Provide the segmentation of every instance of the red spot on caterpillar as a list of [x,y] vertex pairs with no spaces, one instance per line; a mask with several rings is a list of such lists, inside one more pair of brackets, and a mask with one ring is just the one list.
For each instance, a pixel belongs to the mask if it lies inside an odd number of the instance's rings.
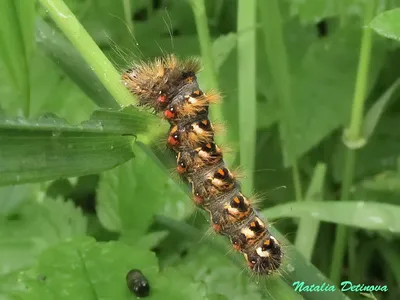
[[167,101],[167,96],[164,94],[162,94],[157,98],[157,102],[162,103],[166,103]]
[[179,161],[176,169],[178,173],[182,175],[182,174],[186,173],[187,169],[187,168],[186,164],[182,161],[180,163]]
[[175,146],[179,144],[179,142],[176,138],[175,136],[170,136],[172,135],[169,136],[167,141],[168,145],[173,146]]
[[197,193],[196,192],[193,196],[193,200],[195,203],[195,204],[199,206],[203,204],[204,199]]
[[221,225],[219,224],[215,224],[215,223],[212,225],[214,230],[216,233],[220,233],[222,229]]
[[186,172],[186,169],[179,165],[178,165],[176,169],[178,173],[182,175],[183,174]]
[[241,247],[237,242],[233,242],[233,248],[237,251],[241,251]]
[[166,119],[171,119],[175,118],[175,111],[173,107],[172,107],[169,109],[164,111],[164,115]]

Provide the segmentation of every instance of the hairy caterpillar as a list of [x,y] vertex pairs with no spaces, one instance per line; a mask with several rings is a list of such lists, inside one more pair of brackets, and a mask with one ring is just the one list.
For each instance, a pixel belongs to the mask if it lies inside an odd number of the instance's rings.
[[280,267],[283,256],[282,249],[276,238],[269,232],[267,224],[253,207],[250,201],[240,192],[240,184],[232,173],[225,165],[222,151],[214,141],[214,128],[208,117],[209,105],[218,100],[219,96],[215,93],[207,94],[200,90],[195,74],[200,70],[200,63],[195,59],[178,60],[174,55],[168,55],[153,62],[137,64],[122,75],[122,81],[132,94],[137,96],[141,105],[153,109],[156,113],[163,112],[163,116],[171,125],[167,140],[167,146],[177,153],[177,172],[186,178],[192,187],[193,200],[196,204],[209,212],[214,230],[218,233],[229,237],[235,249],[243,253],[250,269],[260,275],[270,274]]

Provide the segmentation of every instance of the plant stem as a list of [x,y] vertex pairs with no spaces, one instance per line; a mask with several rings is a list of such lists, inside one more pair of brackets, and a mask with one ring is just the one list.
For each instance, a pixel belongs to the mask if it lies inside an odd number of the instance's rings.
[[132,11],[131,0],[122,0],[123,2],[124,15],[126,24],[131,35],[134,35],[134,24],[132,18]]
[[237,32],[242,32],[238,37],[237,43],[238,51],[237,62],[238,60],[238,86],[239,116],[240,158],[240,164],[248,175],[242,180],[243,190],[249,193],[253,191],[253,175],[255,163],[257,120],[256,83],[256,36],[255,32],[256,24],[256,0],[239,0],[238,5],[238,24]]
[[[189,0],[195,19],[196,26],[199,39],[202,61],[203,61],[204,69],[203,73],[204,75],[204,84],[206,87],[206,89],[218,89],[219,86],[217,78],[217,74],[215,66],[211,39],[209,31],[205,5],[204,0]],[[214,120],[222,122],[224,119],[222,111],[222,104],[214,104],[210,110],[210,117]],[[223,145],[227,143],[227,138],[226,133],[222,132],[217,139],[219,143]],[[232,155],[228,153],[229,154],[224,155],[224,159],[229,163],[229,162],[233,161]]]
[[[199,39],[201,54],[204,65],[204,72],[206,81],[205,84],[208,88],[218,88],[217,72],[215,68],[213,52],[211,39],[208,26],[206,11],[204,0],[190,0],[190,1],[195,18],[196,26]],[[216,110],[212,110],[214,115],[218,113]],[[214,116],[221,119],[222,113],[221,116]]]
[[41,4],[48,12],[54,21],[74,46],[80,53],[90,67],[105,87],[120,105],[130,105],[134,103],[134,98],[120,82],[120,75],[113,66],[87,32],[62,0],[39,0]]
[[[349,128],[344,131],[344,143],[346,147],[346,154],[344,172],[342,179],[342,183],[341,200],[349,200],[350,196],[350,189],[353,182],[356,156],[356,152],[358,148],[359,141],[363,139],[362,134],[362,127],[364,111],[364,105],[366,97],[367,88],[368,72],[370,61],[372,42],[372,32],[370,28],[365,28],[362,36],[357,75],[350,122]],[[330,277],[333,282],[338,284],[340,280],[340,274],[342,269],[344,254],[346,247],[347,227],[340,225],[337,228],[332,262],[331,267]],[[365,8],[364,24],[368,24],[373,17],[376,5],[376,0],[370,0]]]
[[264,35],[265,49],[275,86],[277,91],[281,115],[280,126],[280,134],[285,154],[285,164],[291,164],[292,168],[293,183],[295,191],[296,200],[299,201],[302,199],[302,191],[300,177],[295,153],[292,146],[293,132],[292,120],[294,120],[294,114],[291,101],[291,79],[289,74],[289,70],[287,52],[283,37],[282,20],[278,2],[277,0],[270,0],[268,1],[259,1],[259,10],[261,15],[262,25],[262,31]]

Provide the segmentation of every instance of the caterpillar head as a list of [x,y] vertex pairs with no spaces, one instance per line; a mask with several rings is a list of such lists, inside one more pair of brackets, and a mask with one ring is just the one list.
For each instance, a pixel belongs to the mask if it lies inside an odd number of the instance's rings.
[[252,271],[260,275],[267,275],[271,274],[281,266],[283,255],[282,249],[277,240],[271,235],[265,237],[255,250],[244,254],[247,261],[248,265]]
[[151,62],[140,62],[136,64],[131,68],[122,74],[122,82],[132,93],[138,97],[140,105],[154,108],[157,112],[164,109],[171,102],[173,98],[180,90],[184,86],[196,80],[195,74],[200,70],[200,64],[198,60],[191,58],[183,60],[179,60],[173,55],[168,55]]

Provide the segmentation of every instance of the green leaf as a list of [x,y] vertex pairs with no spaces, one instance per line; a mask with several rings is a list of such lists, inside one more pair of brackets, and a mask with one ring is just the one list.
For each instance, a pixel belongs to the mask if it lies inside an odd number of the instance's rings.
[[299,15],[301,21],[304,23],[310,22],[315,23],[325,18],[334,16],[337,12],[337,6],[341,6],[340,1],[323,0],[319,0],[315,1],[311,0],[304,1],[300,0],[293,0],[290,5],[290,9],[291,15]]
[[[395,114],[391,115],[387,115],[379,121],[379,122],[368,142],[363,148],[357,151],[357,167],[354,172],[356,179],[361,179],[365,177],[377,174],[390,169],[395,170],[397,167],[397,161],[400,151],[400,132],[392,129],[398,127],[399,114]],[[345,148],[341,145],[338,144],[333,154],[333,173],[335,180],[339,181],[342,178],[345,154]]]
[[372,178],[368,178],[362,181],[359,185],[361,187],[370,191],[377,191],[375,192],[383,191],[387,191],[395,193],[399,193],[400,191],[400,176],[399,172],[387,171],[380,174],[379,174]]
[[15,292],[21,291],[25,288],[23,286],[18,280],[20,271],[17,271],[10,273],[0,276],[0,299],[3,300],[15,300],[19,298],[15,296]]
[[226,299],[252,299],[256,300],[261,299],[288,299],[304,299],[293,291],[293,289],[276,279],[263,280],[257,285],[246,272],[240,273],[241,268],[232,264],[228,256],[233,254],[219,253],[207,245],[204,244],[199,247],[194,247],[185,258],[181,260],[177,266],[180,272],[191,278],[196,282],[200,282],[207,287],[207,297],[214,295],[226,297]]
[[384,111],[387,106],[389,101],[391,100],[393,95],[400,85],[400,78],[394,82],[385,92],[381,97],[379,97],[366,114],[363,126],[363,133],[365,138],[368,139],[373,133],[377,125],[379,120],[382,116]]
[[19,118],[9,118],[0,115],[0,142],[2,146],[0,150],[0,171],[2,175],[0,179],[0,185],[29,182],[36,182],[65,177],[70,177],[97,173],[114,167],[133,157],[131,146],[132,140],[130,136],[146,131],[149,118],[145,113],[141,113],[129,107],[119,111],[109,110],[101,110],[95,111],[89,121],[84,122],[80,125],[76,126],[68,124],[64,120],[51,115],[44,116],[35,121]]
[[[307,260],[311,261],[312,256],[318,234],[319,229],[320,225],[318,220],[311,219],[307,217],[304,217],[299,220],[298,229],[296,235],[295,246],[303,256],[304,255]],[[326,169],[327,169],[325,164],[319,163],[315,167],[313,176],[305,196],[306,201],[315,200],[313,201],[323,200],[322,195],[323,192],[326,173]]]
[[[292,145],[295,149],[296,155],[300,156],[316,145],[329,134],[347,121],[351,102],[348,100],[352,99],[359,52],[359,43],[361,31],[347,26],[345,30],[341,30],[333,34],[327,39],[321,39],[311,45],[308,52],[301,62],[301,67],[293,77],[292,81],[294,85],[292,102],[297,116],[292,120],[295,133]],[[372,49],[371,63],[368,86],[370,91],[374,84],[383,61],[384,48],[379,43]]]
[[112,231],[124,231],[135,230],[139,234],[144,232],[152,222],[154,214],[159,213],[177,218],[182,218],[188,214],[192,205],[186,198],[185,194],[170,177],[168,173],[161,169],[157,158],[150,154],[144,145],[140,143],[136,143],[134,159],[112,170],[102,173],[98,191],[98,200],[97,211],[99,219],[105,228]]
[[14,216],[4,217],[0,217],[0,274],[4,274],[31,265],[34,261],[38,254],[48,247],[59,242],[76,236],[80,236],[86,234],[86,220],[79,209],[75,207],[72,202],[66,202],[60,199],[56,200],[48,198],[44,198],[32,201],[35,194],[32,194],[30,201],[26,203],[16,212]]
[[124,19],[124,9],[122,1],[109,2],[107,1],[86,2],[78,0],[69,0],[67,3],[70,8],[80,20],[82,24],[96,42],[98,44],[102,46],[108,46],[111,41],[119,41],[123,38],[132,38],[131,34],[128,30],[126,22]]
[[385,203],[394,204],[398,205],[398,196],[400,192],[400,175],[399,171],[390,171],[388,170],[371,177],[366,178],[361,181],[356,185],[352,196],[356,199],[365,199],[365,201],[381,202]]
[[16,185],[6,186],[0,187],[0,216],[8,216],[14,213],[19,206],[20,206],[34,194],[37,192],[38,186],[33,184],[27,184],[23,185],[14,186]]
[[310,23],[314,24],[322,20],[338,16],[342,18],[346,17],[349,15],[358,15],[362,14],[362,10],[364,6],[364,3],[369,0],[339,0],[335,1],[329,0],[291,0],[290,3],[290,11],[291,15],[298,15],[302,23]]
[[392,10],[386,11],[377,16],[371,21],[370,26],[373,29],[379,34],[387,38],[396,40],[400,42],[400,25],[399,21],[400,17],[400,8],[396,8]]
[[203,299],[195,293],[194,284],[177,272],[172,270],[168,270],[161,274],[158,271],[158,265],[154,254],[148,251],[130,247],[120,242],[97,243],[92,239],[87,238],[75,240],[58,245],[48,250],[41,255],[38,266],[29,272],[23,273],[20,279],[26,286],[26,291],[16,294],[22,298],[31,300],[40,299],[86,299],[132,299],[134,296],[127,286],[125,277],[130,269],[140,269],[149,282],[151,299],[179,300],[188,299]]
[[220,36],[216,39],[214,40],[212,45],[215,64],[216,71],[217,70],[219,70],[224,63],[225,63],[228,57],[232,52],[236,46],[237,40],[237,35],[234,33],[228,33],[230,34]]
[[94,103],[101,107],[118,108],[119,106],[102,84],[77,51],[55,28],[53,28],[41,19],[36,22],[36,41],[40,49],[59,67],[79,86]]
[[[95,104],[66,76],[54,64],[46,55],[40,51],[36,51],[31,61],[30,78],[30,96],[31,100],[30,107],[30,117],[34,118],[48,112],[54,113],[73,123],[78,123],[88,119],[95,108]],[[24,99],[13,89],[2,62],[0,60],[0,81],[4,83],[0,87],[1,106],[5,111],[7,115],[18,116],[23,115],[22,108],[24,105]]]
[[319,202],[313,201],[305,202],[294,202],[276,206],[268,209],[264,212],[270,219],[285,218],[289,217],[293,218],[306,217],[317,220],[361,228],[368,230],[381,230],[393,232],[400,232],[400,219],[396,216],[400,215],[400,206],[388,204],[380,203],[357,201],[340,201],[342,202],[330,201]]
[[[160,216],[156,216],[157,223],[164,226],[179,236],[188,240],[194,241],[194,245],[189,248],[190,253],[188,260],[184,260],[178,266],[183,272],[187,272],[189,276],[197,278],[198,281],[205,280],[211,295],[223,293],[233,296],[232,290],[241,293],[251,293],[255,292],[250,281],[255,281],[259,287],[259,291],[263,295],[263,299],[297,299],[292,283],[298,281],[305,281],[316,285],[331,284],[329,280],[297,251],[284,236],[271,227],[272,234],[280,240],[285,252],[285,258],[281,267],[279,276],[263,277],[254,277],[253,274],[246,274],[245,270],[248,270],[242,255],[236,252],[229,251],[231,246],[227,240],[223,241],[216,237],[208,235],[188,224]],[[337,289],[332,293],[327,293],[323,295],[330,300],[343,299],[349,299]],[[316,300],[320,299],[320,293],[309,293],[305,292],[302,296],[306,299],[312,300]],[[204,248],[204,253],[196,250],[204,247],[198,247],[198,240],[202,240],[203,244],[207,244],[211,247]],[[229,290],[225,285],[224,278],[228,278]],[[228,274],[234,274],[234,278],[230,278]],[[194,260],[199,254],[199,261]],[[182,258],[179,255],[179,262]],[[219,278],[213,281],[214,277]],[[217,253],[221,253],[221,258]],[[231,262],[227,261],[231,258]]]
[[33,27],[35,11],[34,8],[35,1],[30,1],[23,3],[18,1],[8,0],[0,1],[0,28],[2,28],[0,32],[0,55],[3,59],[7,67],[9,74],[12,79],[16,90],[24,100],[24,114],[29,117],[30,109],[30,93],[29,68],[33,47]]

